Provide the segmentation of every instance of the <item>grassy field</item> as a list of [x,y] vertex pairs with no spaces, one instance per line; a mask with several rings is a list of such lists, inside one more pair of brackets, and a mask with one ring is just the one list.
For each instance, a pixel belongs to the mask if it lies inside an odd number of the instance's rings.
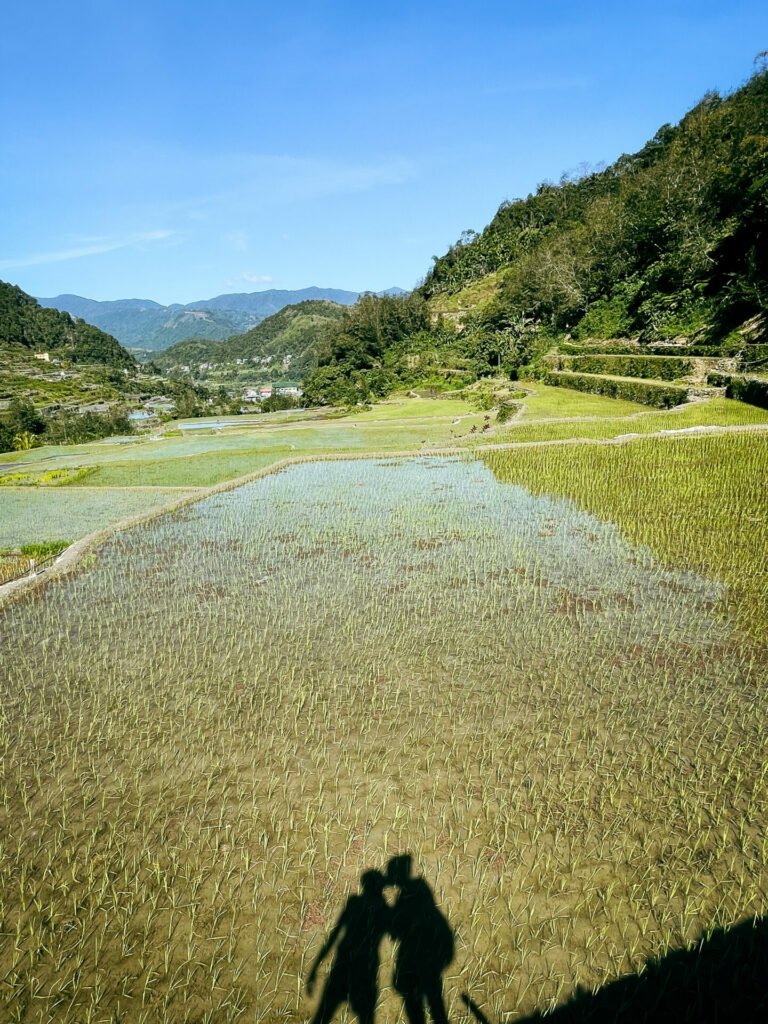
[[166,487],[159,487],[148,490],[136,489],[116,490],[88,487],[69,488],[58,487],[53,494],[49,488],[9,487],[0,490],[0,548],[16,547],[38,539],[52,539],[64,537],[74,540],[91,532],[136,515],[148,509],[162,506],[194,492],[190,490],[171,490]]
[[570,446],[565,451],[542,447],[486,454],[483,458],[500,480],[524,486],[532,492],[567,497],[594,514],[617,525],[631,542],[647,547],[666,564],[701,573],[724,584],[728,608],[741,625],[765,644],[768,597],[768,508],[765,483],[768,478],[768,433],[761,436],[742,434],[641,439],[618,448]]
[[[701,425],[743,425],[768,423],[768,411],[725,399],[693,404],[671,412],[657,412],[631,403],[539,384],[525,384],[528,392],[515,419],[503,425],[461,400],[401,397],[339,416],[308,410],[230,419],[234,426],[216,430],[216,419],[210,419],[211,429],[180,430],[172,423],[162,436],[148,435],[75,446],[46,447],[0,456],[0,545],[43,541],[65,536],[75,538],[100,527],[136,513],[139,509],[164,504],[163,488],[206,488],[262,469],[286,457],[411,450],[508,442],[532,442],[578,438],[596,439]],[[85,492],[79,499],[73,492],[79,488]]]
[[[611,415],[609,411],[599,415],[592,413],[562,418],[550,415],[536,420],[528,411],[526,402],[526,414],[512,422],[499,427],[494,432],[492,441],[502,443],[522,443],[564,440],[613,438],[635,434],[639,435],[701,427],[757,426],[768,424],[768,411],[744,403],[722,398],[717,398],[701,403],[694,403],[669,411],[650,410],[646,407],[641,407],[643,411],[621,416]],[[472,439],[471,444],[483,443],[484,439]],[[600,398],[604,402],[614,401]]]
[[[620,978],[637,979],[650,959],[679,979],[678,949],[741,940],[738,970],[702,973],[693,952],[685,962],[693,983],[675,1020],[707,1020],[713,976],[722,1020],[740,997],[759,1012],[762,931],[730,932],[768,911],[768,709],[759,697],[766,682],[766,627],[748,609],[766,605],[766,445],[761,439],[730,436],[632,442],[620,448],[562,447],[467,457],[318,462],[297,466],[113,536],[80,571],[17,601],[1,614],[0,724],[0,1018],[21,1021],[276,1021],[310,1019],[327,976],[323,965],[313,997],[305,990],[312,965],[364,872],[408,852],[453,932],[455,949],[442,977],[449,1020],[465,1017],[464,995],[491,1021],[514,1021],[563,1004],[577,990],[609,994]],[[675,992],[668,978],[661,992],[639,985],[618,1019],[659,1021]],[[393,942],[382,940],[377,1021],[401,1020],[402,1005],[393,983]],[[587,1020],[599,996],[586,995],[577,1020]]]
[[[555,388],[542,384],[531,385],[533,393],[524,399],[524,411],[520,417],[521,421],[557,418],[593,416],[602,417],[616,417],[627,416],[647,410],[647,407],[631,402],[586,393]],[[523,386],[528,387],[527,381]]]

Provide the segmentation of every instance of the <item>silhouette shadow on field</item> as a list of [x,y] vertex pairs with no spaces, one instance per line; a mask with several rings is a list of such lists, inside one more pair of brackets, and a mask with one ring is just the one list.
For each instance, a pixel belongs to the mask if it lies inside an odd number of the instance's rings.
[[[766,1024],[768,1020],[768,920],[754,918],[728,930],[719,929],[693,949],[675,951],[656,961],[649,961],[641,974],[626,976],[608,984],[594,993],[579,988],[567,1003],[547,1015],[539,1012],[520,1020],[518,1024],[622,1024]],[[487,1015],[465,994],[464,1003],[480,1024],[491,1024]]]
[[[307,982],[308,994],[312,995],[319,966],[335,946],[336,953],[312,1024],[328,1024],[340,1006],[347,1002],[362,1024],[373,1024],[375,1007],[378,994],[379,948],[384,935],[390,935],[396,944],[394,987],[401,997],[409,1024],[425,1024],[427,1007],[434,1024],[448,1024],[442,989],[442,973],[453,959],[454,947],[452,929],[436,905],[432,890],[424,879],[411,877],[412,859],[408,854],[390,860],[385,873],[367,870],[361,877],[361,893],[350,896],[337,922],[313,963]],[[387,886],[396,889],[394,904],[391,908],[383,896]]]
[[423,1024],[427,1006],[434,1024],[448,1024],[443,997],[442,973],[454,958],[453,934],[449,924],[436,905],[432,891],[424,878],[411,878],[411,858],[409,854],[391,859],[387,868],[387,881],[397,887],[398,894],[391,912],[390,935],[398,943],[393,981],[395,988],[402,998],[409,1024]]

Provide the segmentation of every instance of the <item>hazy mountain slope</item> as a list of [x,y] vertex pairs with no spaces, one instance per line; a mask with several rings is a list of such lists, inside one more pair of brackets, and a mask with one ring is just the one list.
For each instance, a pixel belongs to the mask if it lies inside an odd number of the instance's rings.
[[159,310],[164,308],[160,303],[146,299],[126,299],[99,301],[72,294],[62,294],[51,298],[37,297],[37,301],[42,305],[69,312],[74,315],[85,319],[89,316],[94,316],[125,311]]
[[262,319],[272,315],[288,305],[293,305],[306,301],[328,301],[344,305],[354,304],[358,297],[358,293],[340,289],[313,287],[295,290],[287,290],[271,289],[257,292],[225,294],[190,304],[186,308],[221,310],[236,310],[258,314]]
[[114,337],[81,320],[74,319],[69,313],[40,306],[36,300],[16,286],[0,281],[0,349],[7,357],[17,353],[28,359],[30,352],[47,352],[52,356],[80,363],[101,363],[117,367],[131,367],[135,363],[133,359]]
[[[271,289],[259,292],[226,294],[185,304],[162,305],[152,300],[134,299],[99,301],[68,294],[37,300],[43,305],[66,311],[113,335],[125,346],[155,351],[165,349],[180,341],[191,337],[222,340],[234,334],[243,333],[286,306],[310,300],[321,300],[350,305],[358,299],[358,293],[339,289],[311,287],[297,290],[283,290]],[[393,288],[386,293],[398,294],[403,289]]]
[[239,359],[271,361],[260,365],[278,372],[283,371],[283,360],[290,356],[290,375],[306,373],[317,364],[318,349],[329,327],[341,319],[343,309],[342,305],[323,300],[310,300],[284,307],[247,332],[219,342],[212,342],[197,338],[191,338],[153,356],[153,362],[163,370],[187,364],[193,368],[201,363],[230,364]]
[[166,348],[178,341],[195,334],[218,340],[249,328],[259,322],[260,316],[234,310],[224,311],[202,310],[177,305],[163,306],[150,300],[121,300],[101,302],[76,296],[65,295],[39,301],[71,313],[112,334],[128,347],[154,350]]

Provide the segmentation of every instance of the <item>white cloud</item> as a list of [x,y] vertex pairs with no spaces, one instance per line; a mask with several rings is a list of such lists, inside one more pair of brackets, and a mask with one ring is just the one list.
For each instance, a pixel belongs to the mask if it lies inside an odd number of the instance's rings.
[[248,272],[244,272],[231,279],[226,282],[227,286],[235,286],[242,283],[257,284],[266,284],[274,282],[272,275],[259,275]]
[[147,242],[162,240],[172,237],[175,233],[171,231],[154,231],[133,234],[119,239],[111,239],[104,237],[93,237],[80,240],[82,244],[66,249],[56,250],[0,260],[0,269],[34,266],[42,264],[54,263],[108,252]]

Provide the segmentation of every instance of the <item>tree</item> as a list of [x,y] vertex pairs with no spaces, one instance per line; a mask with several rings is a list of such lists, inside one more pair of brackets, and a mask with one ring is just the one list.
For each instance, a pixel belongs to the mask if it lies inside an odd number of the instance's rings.
[[35,446],[36,439],[34,435],[28,431],[27,431],[14,435],[13,442],[13,450],[20,451],[28,450]]

